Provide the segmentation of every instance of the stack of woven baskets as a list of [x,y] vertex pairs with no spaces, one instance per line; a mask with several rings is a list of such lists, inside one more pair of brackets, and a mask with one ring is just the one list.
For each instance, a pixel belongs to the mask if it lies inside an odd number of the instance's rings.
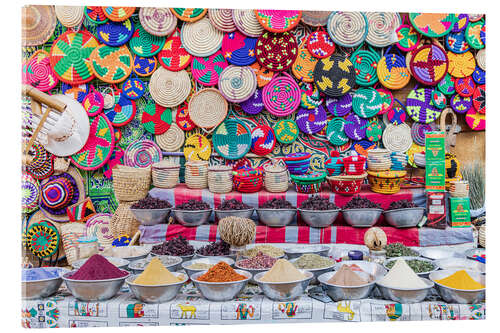
[[391,170],[397,171],[401,171],[405,170],[406,167],[408,162],[408,156],[406,153],[396,152],[391,152],[390,156],[391,164]]
[[244,167],[237,170],[233,172],[233,184],[235,189],[240,192],[247,193],[251,193],[259,191],[262,188],[264,171],[260,168],[256,169],[249,167]]
[[386,171],[391,169],[391,152],[386,149],[373,149],[368,151],[368,159],[367,157],[368,170],[373,171]]
[[311,153],[301,152],[292,153],[287,155],[284,160],[289,171],[291,175],[301,175],[307,173],[309,168],[311,157]]
[[270,163],[268,163],[263,166],[264,172],[264,186],[266,191],[276,193],[284,192],[288,190],[289,184],[289,174],[286,166],[283,160],[276,160],[272,159]]
[[340,156],[339,152],[337,151],[333,151],[330,158],[329,159],[325,161],[325,167],[328,176],[337,176],[341,174],[343,172],[344,168],[343,160]]
[[167,160],[163,160],[152,165],[152,179],[154,187],[165,188],[173,188],[178,184],[179,178],[180,165],[171,161]]
[[185,182],[187,187],[193,189],[204,189],[208,187],[208,161],[195,161],[189,160],[191,161],[186,162],[185,167],[186,168],[185,175]]
[[291,175],[291,178],[295,186],[296,191],[299,193],[311,194],[320,192],[322,184],[326,176],[326,172],[320,171],[313,171],[306,174],[300,175]]
[[358,176],[363,174],[365,172],[365,168],[366,158],[363,156],[348,156],[343,158],[344,170],[344,172],[348,175],[354,175]]
[[216,165],[208,167],[208,187],[210,192],[215,193],[226,193],[231,192],[233,184],[232,180],[233,176],[232,173],[233,171],[231,166],[221,165]]

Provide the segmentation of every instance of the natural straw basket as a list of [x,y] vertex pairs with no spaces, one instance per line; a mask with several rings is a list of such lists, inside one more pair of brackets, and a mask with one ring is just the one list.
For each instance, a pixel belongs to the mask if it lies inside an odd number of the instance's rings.
[[228,110],[228,105],[226,100],[218,90],[214,88],[206,88],[195,93],[191,98],[188,108],[189,116],[193,123],[199,127],[208,129],[216,127],[218,125],[226,118]]
[[181,32],[181,41],[183,46],[191,55],[199,57],[207,57],[213,54],[221,48],[222,42],[224,35],[220,30],[218,30],[211,24],[209,19],[205,17],[195,22],[185,22],[182,27]]
[[397,125],[389,124],[384,131],[383,134],[382,140],[385,148],[389,149],[390,151],[401,152],[405,152],[409,150],[413,143],[411,135],[411,128],[405,123]]
[[22,46],[35,46],[43,44],[48,41],[53,34],[57,23],[54,7],[47,5],[30,5],[22,7]]
[[185,165],[185,182],[187,187],[193,189],[202,189],[207,188],[208,184],[208,161],[188,161]]
[[152,74],[149,86],[151,96],[155,102],[165,107],[174,107],[179,105],[186,100],[190,93],[191,89],[191,81],[188,73],[184,70],[173,72],[166,69],[161,66]]
[[287,168],[282,159],[278,160],[272,159],[270,163],[264,165],[264,185],[265,189],[269,192],[276,193],[286,192],[289,187],[289,173]]
[[79,27],[83,21],[84,17],[84,6],[55,6],[55,13],[60,23],[65,27],[70,28]]
[[71,160],[68,158],[60,157],[56,157],[54,160],[54,172],[59,173],[65,172],[68,170]]
[[168,160],[163,160],[152,165],[152,174],[153,186],[161,188],[173,188],[178,184],[179,180],[180,165],[172,162]]
[[121,202],[126,201],[133,201],[140,200],[147,196],[151,182],[151,168],[135,168],[122,165],[118,165],[113,168],[113,186],[116,199]]
[[328,18],[331,12],[327,11],[302,11],[302,14],[301,21],[307,25],[315,27],[324,26],[327,24]]
[[131,212],[130,207],[136,202],[121,202],[118,206],[111,219],[109,226],[114,238],[117,238],[124,235],[131,237],[138,231],[141,224],[135,217]]
[[66,223],[60,224],[60,228],[61,238],[63,248],[66,255],[66,259],[69,265],[71,265],[78,260],[78,239],[86,234],[86,224],[77,222],[73,222],[71,223]]
[[232,180],[232,171],[233,173],[232,167],[224,165],[217,165],[208,167],[208,187],[210,192],[215,193],[226,193],[231,192],[233,183]]
[[482,70],[486,70],[486,53],[485,49],[482,49],[478,51],[476,55],[476,60],[477,64]]
[[264,30],[258,21],[254,12],[254,10],[236,9],[232,10],[233,21],[239,31],[246,35],[250,37],[259,37]]
[[177,17],[173,15],[169,8],[141,7],[139,11],[139,19],[144,29],[149,33],[156,36],[168,36],[173,32],[177,25]]
[[327,27],[328,32],[333,41],[337,44],[346,47],[355,47],[362,43],[366,38],[368,31],[368,22],[364,13],[360,12],[342,12],[338,11],[336,12],[332,12],[328,18]]
[[219,30],[223,32],[232,32],[236,30],[236,26],[234,23],[232,15],[232,9],[208,9],[208,16],[213,26]]
[[160,148],[164,151],[169,152],[174,152],[179,150],[183,145],[185,141],[185,137],[184,132],[176,125],[178,124],[173,123],[168,130],[164,133],[160,135],[156,135],[155,138],[156,142]]
[[449,192],[451,197],[468,197],[469,195],[469,185],[468,181],[462,180],[452,180],[451,182],[450,180],[450,185]]
[[257,79],[253,70],[248,66],[238,66],[230,65],[223,70],[219,77],[218,86],[221,93],[229,102],[238,103],[245,101],[253,95],[257,86]]
[[394,43],[395,34],[395,30],[400,27],[402,23],[401,18],[399,14],[395,12],[367,12],[366,17],[368,21],[368,33],[366,38],[366,42],[375,47],[386,47]]

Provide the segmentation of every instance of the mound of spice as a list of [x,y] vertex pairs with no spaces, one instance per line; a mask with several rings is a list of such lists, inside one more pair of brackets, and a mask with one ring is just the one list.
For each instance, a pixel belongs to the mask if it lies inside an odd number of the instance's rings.
[[60,273],[59,270],[48,269],[42,268],[32,268],[30,269],[23,269],[22,272],[22,281],[35,281],[55,278],[59,277]]
[[160,209],[171,208],[172,206],[168,201],[155,198],[152,197],[148,194],[146,197],[140,200],[133,204],[130,208],[133,209]]
[[227,282],[240,281],[246,279],[246,277],[238,273],[225,262],[221,261],[212,267],[204,274],[197,278],[198,281],[211,282]]
[[105,258],[98,254],[94,254],[74,273],[68,278],[78,280],[102,280],[118,278],[126,276],[128,273],[125,271],[120,270],[120,269],[111,263]]
[[365,279],[356,273],[350,266],[343,264],[339,270],[328,280],[328,283],[335,285],[351,287],[354,286],[360,286],[368,283],[369,281]]
[[394,265],[390,270],[379,282],[381,284],[391,288],[402,289],[422,289],[428,286],[426,284],[408,265],[405,260],[399,258]]
[[267,282],[289,282],[301,280],[305,278],[304,274],[300,271],[286,259],[278,259],[275,263],[270,270],[265,273],[261,278],[260,281]]
[[332,202],[329,202],[328,198],[323,198],[318,195],[313,195],[301,203],[300,208],[306,210],[335,210],[339,208]]
[[179,237],[171,239],[158,245],[153,246],[151,252],[154,254],[161,255],[182,256],[186,256],[194,254],[194,247],[188,243],[187,239],[180,235]]
[[243,256],[251,258],[256,256],[260,253],[270,256],[274,258],[282,257],[284,255],[284,251],[282,249],[269,245],[259,245],[254,247],[243,252]]
[[272,267],[275,263],[278,260],[261,252],[257,252],[259,253],[255,256],[251,258],[241,260],[237,262],[237,266],[241,267],[245,269],[268,269]]
[[195,263],[188,266],[189,269],[198,270],[207,270],[214,266],[213,264],[201,263]]
[[413,208],[417,207],[412,201],[406,200],[397,200],[399,201],[392,202],[389,207],[388,210],[402,209],[409,208]]
[[217,208],[217,210],[222,210],[220,211],[229,210],[244,210],[252,208],[252,207],[236,199],[230,199],[228,200],[224,200]]
[[304,254],[301,256],[293,263],[297,268],[302,269],[315,269],[328,267],[333,265],[334,263],[333,261],[328,258],[315,254],[310,253],[308,254]]
[[393,257],[410,256],[419,256],[419,253],[403,245],[402,243],[396,242],[397,243],[392,243],[385,246],[386,253],[386,257],[393,258]]
[[460,270],[445,278],[434,281],[440,284],[451,288],[463,290],[473,290],[482,289],[486,287],[474,279],[464,270]]
[[207,203],[203,201],[192,199],[188,201],[178,205],[177,204],[175,208],[181,210],[193,211],[200,210],[206,210],[211,209],[210,205]]
[[204,246],[196,250],[196,253],[200,255],[207,256],[220,256],[229,255],[230,253],[230,245],[227,243],[223,241],[219,241],[217,242],[211,243]]
[[261,205],[260,208],[273,209],[294,209],[295,207],[288,201],[284,199],[278,198],[275,198],[268,200]]
[[[425,261],[423,260],[413,259],[411,260],[406,260],[406,262],[415,273],[418,273],[429,272],[435,269],[435,265],[431,262]],[[396,261],[392,261],[386,264],[386,266],[390,269],[395,265]]]
[[155,257],[150,262],[145,269],[134,281],[135,284],[146,285],[166,285],[176,283],[182,281],[182,280],[172,274],[162,263],[159,258]]
[[131,267],[136,270],[143,270],[149,265],[153,258],[155,258],[159,259],[162,264],[166,267],[175,264],[179,263],[179,258],[174,256],[162,255],[158,257],[151,257],[149,256],[145,258],[132,262]]
[[357,195],[348,202],[343,208],[344,209],[359,209],[372,208],[376,208],[381,209],[381,207],[379,204],[375,203],[370,200],[366,198],[360,197],[362,196]]

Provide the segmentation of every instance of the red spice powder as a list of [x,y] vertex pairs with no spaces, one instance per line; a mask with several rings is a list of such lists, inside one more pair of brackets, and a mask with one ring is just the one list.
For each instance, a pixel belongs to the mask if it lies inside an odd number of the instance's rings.
[[111,263],[105,258],[99,254],[95,254],[89,258],[74,274],[70,276],[70,279],[81,280],[101,280],[117,278],[122,277],[128,274],[127,272],[121,270]]
[[212,267],[204,274],[197,278],[198,281],[211,282],[227,282],[238,281],[246,279],[246,277],[238,273],[233,269],[225,262],[221,261]]

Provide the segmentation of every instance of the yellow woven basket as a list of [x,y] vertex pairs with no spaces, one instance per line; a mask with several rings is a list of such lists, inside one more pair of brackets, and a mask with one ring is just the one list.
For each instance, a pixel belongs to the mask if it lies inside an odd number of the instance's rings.
[[382,172],[367,171],[371,191],[378,193],[385,194],[392,194],[396,193],[400,191],[400,186],[403,182],[406,175],[406,171],[380,171]]

